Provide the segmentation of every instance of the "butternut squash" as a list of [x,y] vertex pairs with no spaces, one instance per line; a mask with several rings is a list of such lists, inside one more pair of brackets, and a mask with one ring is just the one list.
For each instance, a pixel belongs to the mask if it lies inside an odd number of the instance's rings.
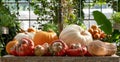
[[116,45],[112,44],[114,43],[103,42],[99,40],[94,40],[93,42],[89,43],[88,47],[87,45],[88,49],[88,52],[93,55],[98,56],[110,56],[116,53],[117,49]]

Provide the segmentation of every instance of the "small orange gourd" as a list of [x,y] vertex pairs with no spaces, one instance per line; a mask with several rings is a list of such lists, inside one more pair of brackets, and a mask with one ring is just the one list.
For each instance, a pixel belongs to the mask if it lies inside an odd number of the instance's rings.
[[6,46],[6,51],[9,55],[11,50],[18,42],[17,40],[11,40],[13,41],[9,41]]
[[49,32],[45,31],[40,31],[36,33],[33,40],[36,47],[36,45],[41,45],[45,43],[48,43],[49,44],[53,41],[58,39],[58,38],[57,34],[53,31],[47,31]]

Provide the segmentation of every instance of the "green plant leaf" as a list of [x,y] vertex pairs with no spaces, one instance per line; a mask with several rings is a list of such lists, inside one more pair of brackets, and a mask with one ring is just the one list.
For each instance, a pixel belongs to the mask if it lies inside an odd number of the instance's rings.
[[111,34],[112,32],[112,25],[109,19],[107,19],[107,18],[102,12],[98,11],[93,11],[93,14],[94,18],[98,25],[100,25],[100,29],[102,30],[107,34]]

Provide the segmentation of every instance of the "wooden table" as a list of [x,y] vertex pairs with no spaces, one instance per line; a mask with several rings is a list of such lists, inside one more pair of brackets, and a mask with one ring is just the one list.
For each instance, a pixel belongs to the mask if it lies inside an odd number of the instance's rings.
[[24,57],[2,57],[0,58],[1,62],[120,62],[120,57],[115,57],[107,56],[101,57],[103,56],[99,57],[69,57],[65,56],[67,57],[55,56],[26,56]]

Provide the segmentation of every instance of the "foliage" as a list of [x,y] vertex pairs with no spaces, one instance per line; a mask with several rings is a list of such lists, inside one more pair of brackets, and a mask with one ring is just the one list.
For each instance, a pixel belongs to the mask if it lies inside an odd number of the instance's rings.
[[84,4],[85,0],[70,0],[65,2],[67,3],[65,4],[64,5],[64,9],[65,7],[64,12],[65,12],[63,18],[64,16],[64,20],[65,24],[69,24],[67,25],[72,24],[76,24],[81,26],[86,29],[86,28],[83,22],[84,18],[83,7],[84,9]]
[[[73,23],[81,25],[83,22],[80,21],[83,21],[84,17],[84,14],[82,8],[83,10],[84,4],[83,5],[84,1],[85,0],[78,1],[80,0],[63,0],[61,1],[62,7],[59,7],[60,1],[58,0],[48,0],[50,1],[46,0],[35,0],[37,1],[34,0],[31,2],[31,5],[34,9],[34,13],[39,16],[37,19],[39,21],[48,21],[50,22],[44,25],[43,23],[43,27],[46,28],[48,25],[48,28],[50,24],[54,24],[58,25],[59,24],[58,21],[60,20],[59,17],[59,8],[63,9],[61,10],[62,14],[62,17],[63,23],[68,24],[73,24]],[[57,26],[52,25],[49,27],[57,27]],[[55,32],[56,31],[59,29],[57,28],[56,28]],[[82,4],[81,6],[79,5]],[[45,28],[44,30],[46,30]],[[37,5],[36,3],[37,2]]]
[[59,1],[57,0],[48,0],[50,1],[46,0],[35,0],[37,1],[33,0],[32,1],[30,4],[33,8],[35,10],[33,10],[35,14],[39,16],[37,19],[38,23],[40,22],[38,21],[48,21],[48,23],[43,24],[41,23],[43,27],[42,31],[43,30],[47,30],[46,31],[50,29],[48,28],[50,28],[56,32],[58,31],[58,28],[55,27],[57,27],[58,19],[58,15],[59,11],[58,13],[59,8],[58,4],[59,6]]
[[1,52],[3,49],[3,47],[2,49],[3,45],[1,41],[0,44],[0,57],[2,55]]
[[108,7],[109,5],[112,9],[113,8],[114,11],[119,12],[120,12],[120,0],[93,0],[94,3],[96,4],[96,3],[101,5],[105,3],[108,3]]
[[84,18],[84,12],[83,11],[85,0],[73,0],[74,9],[76,9],[75,12],[75,13],[77,16],[78,18],[79,16],[79,20],[80,18],[83,22]]
[[46,0],[38,0],[34,1],[34,0],[31,2],[31,5],[34,9],[34,13],[39,16],[37,20],[38,21],[54,21],[52,22],[57,23],[57,22],[58,18],[57,20],[58,16],[57,17],[58,13],[58,0],[48,0],[50,1]]
[[105,39],[102,40],[104,41],[112,43],[115,43],[119,45],[120,43],[120,38],[119,40],[120,36],[120,32],[118,30],[114,29],[114,31],[110,34],[112,35],[107,35]]
[[0,28],[4,26],[9,28],[9,34],[3,34],[1,29],[0,31],[0,48],[2,48],[2,49],[1,53],[0,51],[1,55],[3,55],[7,54],[5,50],[5,47],[8,42],[13,39],[17,32],[19,31],[20,27],[20,23],[18,22],[18,18],[17,18],[15,13],[11,13],[11,11],[10,11],[8,6],[4,4],[2,4],[4,3],[0,0]]
[[56,32],[57,34],[58,35],[59,35],[59,31],[56,29],[58,29],[56,24],[49,22],[45,24],[43,24],[43,26],[42,30],[45,31],[52,30]]
[[120,23],[120,12],[117,12],[113,14],[112,17],[113,22],[118,23]]
[[9,11],[7,10],[9,10],[7,6],[6,6],[2,3],[0,1],[0,26],[12,27],[16,26],[14,25],[18,23],[19,22],[15,22],[18,20],[16,16],[14,15],[16,14],[13,14]]
[[119,12],[120,12],[120,0],[112,0],[112,4],[111,1],[108,0],[108,3],[110,3],[109,7],[110,5],[112,7],[114,11]]
[[[103,30],[107,35],[108,33],[108,35],[112,33],[112,25],[109,19],[107,19],[105,15],[99,11],[93,11],[93,15],[95,20],[100,27],[102,31]],[[99,15],[98,16],[98,14],[99,14]],[[108,27],[109,27],[109,28],[108,29]]]

